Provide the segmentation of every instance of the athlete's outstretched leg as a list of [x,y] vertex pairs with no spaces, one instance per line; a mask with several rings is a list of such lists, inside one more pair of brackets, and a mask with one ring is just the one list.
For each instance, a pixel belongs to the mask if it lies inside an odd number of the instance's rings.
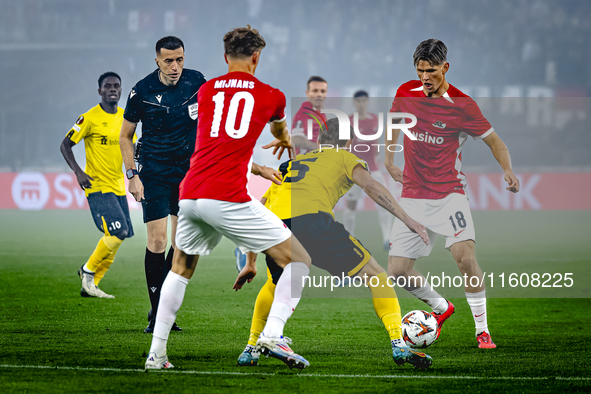
[[184,297],[186,288],[194,272],[199,256],[188,255],[180,250],[176,250],[174,256],[172,269],[165,279],[162,289],[155,324],[153,337],[149,355],[145,365],[146,369],[151,369],[172,368],[172,366],[168,361],[166,353],[166,346],[170,331],[176,319],[176,315],[182,304]]
[[264,353],[282,360],[291,368],[305,368],[310,365],[304,358],[294,353],[289,346],[289,341],[283,337],[283,330],[286,323],[299,303],[303,289],[303,280],[310,272],[311,259],[299,241],[292,235],[289,239],[265,251],[279,266],[283,268],[283,272],[278,280],[274,298],[265,327],[257,343],[257,349]]
[[419,369],[425,369],[432,365],[432,358],[424,353],[414,351],[407,346],[402,335],[401,309],[395,292],[392,286],[388,282],[388,278],[384,269],[383,269],[372,256],[370,260],[357,275],[361,277],[368,276],[368,286],[372,293],[373,304],[377,315],[383,323],[390,337],[394,361],[400,365],[405,363],[409,363]]
[[255,303],[248,342],[243,352],[239,357],[237,364],[240,366],[257,366],[259,358],[259,353],[256,349],[256,344],[259,337],[265,326],[274,298],[274,294],[276,286],[273,282],[273,278],[268,268],[267,271],[267,280],[259,292]]
[[432,314],[436,319],[438,323],[437,337],[439,337],[443,323],[454,313],[455,309],[454,305],[443,297],[436,291],[432,287],[425,277],[413,268],[415,260],[408,258],[389,256],[388,274],[393,278],[404,277],[404,288],[417,298],[429,305],[433,310]]
[[[453,244],[450,248],[451,252],[455,259],[459,269],[463,276],[466,275],[468,278],[465,289],[466,298],[471,310],[475,323],[476,337],[480,348],[497,348],[490,336],[487,323],[486,292],[482,278],[483,274],[476,260],[474,241],[468,240]],[[474,277],[478,278],[478,285],[473,287],[471,279]]]

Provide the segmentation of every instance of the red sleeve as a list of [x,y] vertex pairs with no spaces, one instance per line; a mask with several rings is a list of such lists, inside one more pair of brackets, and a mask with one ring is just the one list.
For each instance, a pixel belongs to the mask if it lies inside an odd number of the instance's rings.
[[463,126],[463,131],[475,139],[480,139],[485,138],[494,131],[491,125],[488,121],[482,114],[480,109],[474,100],[468,97],[464,98],[459,98],[459,100],[467,100],[465,108],[465,118]]
[[304,132],[304,128],[306,124],[306,121],[308,117],[307,115],[303,114],[301,110],[298,110],[293,119],[292,124],[291,130],[292,136],[297,135],[301,135],[305,136]]
[[399,98],[400,89],[398,89],[396,93],[396,95],[392,103],[392,108],[391,106],[390,112],[394,113],[395,112],[402,112],[400,106],[400,99],[397,100],[397,98]]
[[277,121],[281,121],[285,120],[286,116],[285,114],[286,100],[285,96],[280,90],[276,90],[274,95],[275,97],[276,107],[270,120],[270,122]]

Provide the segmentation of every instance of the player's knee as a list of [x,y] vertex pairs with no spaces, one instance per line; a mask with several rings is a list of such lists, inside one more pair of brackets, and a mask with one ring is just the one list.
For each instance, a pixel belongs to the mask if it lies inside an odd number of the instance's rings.
[[373,277],[386,272],[383,267],[381,267],[373,257],[372,257],[366,265],[360,270],[358,274],[359,276],[363,276],[363,274],[367,274],[368,276]]
[[292,243],[291,249],[285,256],[286,259],[283,267],[291,262],[301,262],[305,264],[309,267],[311,266],[311,257],[302,245],[298,243]]
[[155,253],[159,253],[166,250],[167,242],[168,241],[166,235],[163,236],[157,236],[151,237],[153,238],[148,241],[148,249],[153,252]]
[[128,237],[129,231],[127,225],[124,225],[120,228],[111,232],[111,235],[115,236],[119,239],[123,241],[124,239]]
[[123,241],[126,237],[127,239],[128,233],[127,229],[124,230],[120,230],[115,233],[112,234],[110,234],[115,236],[122,241]]
[[403,265],[391,264],[389,264],[388,269],[388,275],[393,277],[397,277],[401,276],[406,277],[409,273],[407,267]]
[[470,255],[462,255],[456,259],[457,265],[461,272],[463,272],[472,268],[477,264],[476,259],[474,256]]

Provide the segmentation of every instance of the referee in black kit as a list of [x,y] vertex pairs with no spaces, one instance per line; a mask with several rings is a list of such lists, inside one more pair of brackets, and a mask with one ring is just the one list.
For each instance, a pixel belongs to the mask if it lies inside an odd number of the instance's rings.
[[[145,257],[145,270],[151,309],[148,315],[149,325],[143,332],[152,333],[162,284],[171,267],[174,253],[178,211],[179,185],[189,168],[191,155],[194,151],[197,125],[197,93],[201,85],[206,81],[201,72],[183,68],[185,56],[183,43],[178,37],[168,36],[159,40],[156,44],[156,64],[158,68],[135,85],[128,96],[120,138],[120,145],[129,185],[129,191],[137,202],[141,201],[143,210],[143,219],[146,224],[148,241]],[[132,140],[137,124],[142,121],[142,134],[138,157],[139,169],[135,168]],[[165,257],[169,214],[171,219],[171,237],[172,245]],[[175,323],[171,330],[182,331]]]

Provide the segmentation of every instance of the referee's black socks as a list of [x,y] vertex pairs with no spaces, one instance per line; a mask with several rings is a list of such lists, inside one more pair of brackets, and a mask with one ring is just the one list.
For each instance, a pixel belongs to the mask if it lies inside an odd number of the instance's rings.
[[157,311],[160,295],[162,285],[168,272],[167,260],[164,252],[160,253],[154,253],[146,248],[145,261],[145,271],[148,290],[151,305],[154,317]]

